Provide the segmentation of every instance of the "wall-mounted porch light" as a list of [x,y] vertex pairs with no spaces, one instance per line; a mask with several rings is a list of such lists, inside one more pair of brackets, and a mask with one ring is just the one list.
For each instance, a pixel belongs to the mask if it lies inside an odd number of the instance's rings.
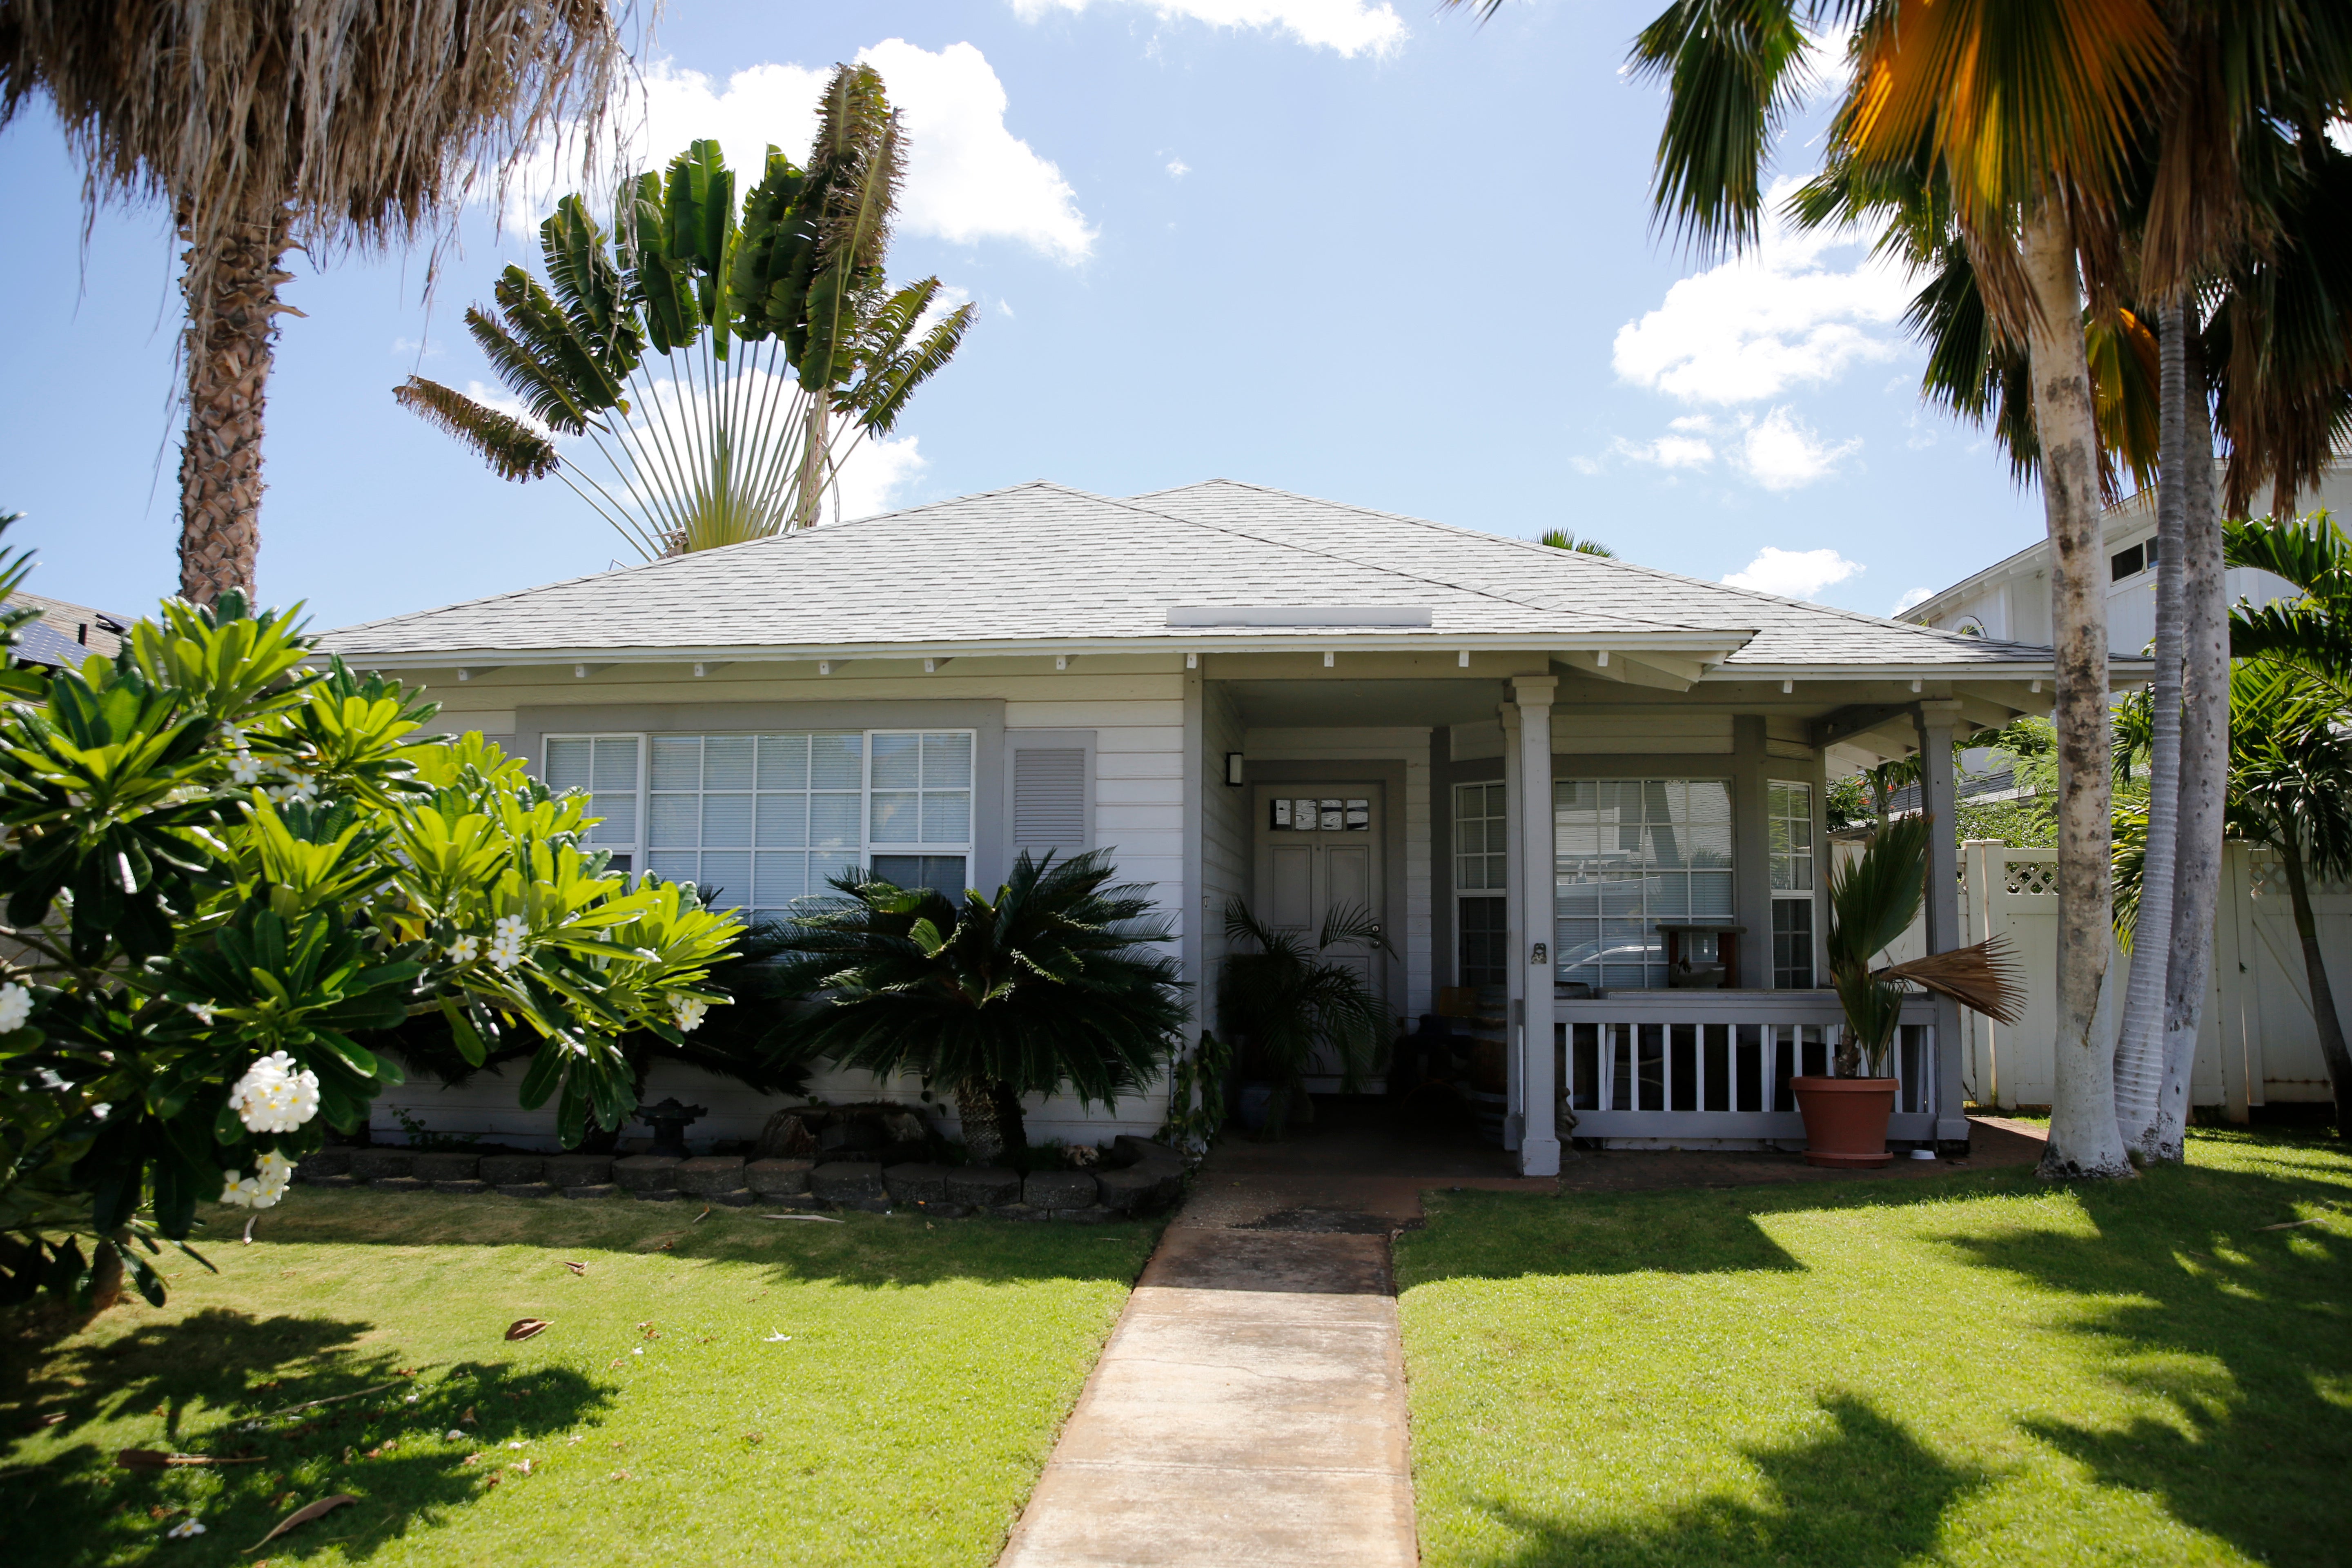
[[1230,786],[1242,786],[1244,782],[1244,759],[1243,752],[1233,752],[1225,754],[1225,783]]

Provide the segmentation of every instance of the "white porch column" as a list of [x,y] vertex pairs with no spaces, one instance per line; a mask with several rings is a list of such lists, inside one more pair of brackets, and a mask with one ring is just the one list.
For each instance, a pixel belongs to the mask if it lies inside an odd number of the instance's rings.
[[1557,1175],[1560,1167],[1560,1148],[1556,1131],[1555,1026],[1554,1016],[1555,873],[1550,708],[1559,681],[1546,676],[1514,678],[1511,689],[1518,716],[1518,808],[1514,817],[1515,879],[1521,889],[1522,929],[1515,966],[1523,972],[1520,1050],[1524,1112],[1519,1150],[1523,1175]]
[[[1517,826],[1522,817],[1520,715],[1516,704],[1503,703],[1497,710],[1504,734],[1504,775],[1506,789],[1506,821],[1512,848],[1506,875],[1507,949],[1513,953],[1522,952],[1528,930],[1523,869],[1517,851]],[[1507,1034],[1506,1059],[1507,1098],[1503,1125],[1503,1145],[1507,1152],[1518,1152],[1525,1109],[1523,1057],[1515,1034]],[[1528,977],[1525,964],[1506,961],[1507,1030],[1516,1031],[1524,1016]]]
[[[1917,703],[1916,711],[1922,759],[1923,806],[1932,821],[1925,912],[1926,947],[1930,954],[1966,945],[1960,924],[1954,741],[1963,722],[1958,700],[1930,700]],[[1937,1039],[1936,1135],[1938,1143],[1966,1143],[1970,1131],[1962,1109],[1965,1101],[1958,1004],[1940,995],[1936,998]]]

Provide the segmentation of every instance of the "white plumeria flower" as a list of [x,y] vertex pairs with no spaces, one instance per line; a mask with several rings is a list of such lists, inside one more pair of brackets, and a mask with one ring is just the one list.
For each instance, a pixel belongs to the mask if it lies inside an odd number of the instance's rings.
[[316,1073],[301,1068],[282,1049],[255,1062],[232,1089],[231,1103],[248,1131],[266,1133],[292,1132],[316,1114],[319,1105],[319,1081]]
[[500,938],[509,937],[519,939],[525,933],[527,922],[521,915],[509,915],[497,918],[494,928],[494,935]]
[[319,792],[316,783],[310,775],[298,773],[291,776],[287,784],[270,788],[268,792],[271,798],[281,804],[311,803],[317,800]]
[[205,1526],[192,1515],[166,1531],[167,1539],[189,1539],[205,1532]]
[[27,1020],[33,1005],[33,997],[28,988],[20,983],[10,982],[0,987],[0,1033],[12,1032],[24,1026]]
[[502,933],[493,938],[487,951],[488,961],[500,971],[510,970],[520,963],[523,955],[523,943],[520,935]]
[[708,1004],[700,998],[680,995],[672,998],[671,1005],[676,1026],[681,1033],[690,1033],[698,1026],[708,1010]]
[[480,956],[481,942],[478,936],[471,934],[460,934],[450,945],[446,952],[450,962],[460,964],[471,963]]
[[214,1005],[204,1002],[193,1002],[185,1005],[188,1010],[205,1026],[210,1026],[215,1023],[216,1009]]
[[252,785],[258,783],[263,775],[263,765],[250,752],[240,747],[233,755],[230,762],[230,773],[233,783],[241,787]]
[[285,1195],[296,1163],[275,1151],[262,1153],[253,1175],[232,1171],[220,1200],[223,1204],[259,1210],[273,1206]]

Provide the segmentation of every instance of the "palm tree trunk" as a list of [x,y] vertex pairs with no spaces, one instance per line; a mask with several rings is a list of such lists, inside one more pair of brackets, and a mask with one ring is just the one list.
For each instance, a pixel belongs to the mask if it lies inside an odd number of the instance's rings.
[[1002,1165],[1025,1152],[1027,1146],[1020,1100],[1002,1080],[968,1080],[956,1088],[958,1111],[966,1149],[975,1164]]
[[2210,421],[2194,296],[2182,300],[2185,321],[2186,442],[2182,546],[2183,623],[2183,689],[2174,903],[2164,1027],[2164,1079],[2159,1099],[2155,1158],[2170,1163],[2181,1162],[2196,1050],[2208,989],[2223,858],[2230,727],[2230,668],[2222,535],[2214,483]]
[[798,479],[791,526],[795,529],[813,527],[819,521],[827,469],[825,461],[829,446],[829,419],[832,390],[822,386],[812,393],[805,419],[802,469]]
[[2175,900],[2179,790],[2184,594],[2182,582],[2188,447],[2185,300],[2164,310],[2159,323],[2161,364],[2161,422],[2155,670],[2150,693],[2152,724],[2150,792],[2141,893],[2132,946],[2124,1019],[2116,1051],[2116,1096],[2119,1131],[2128,1154],[2141,1163],[2158,1157],[2159,1107],[2164,1074],[2164,1028]]
[[2294,922],[2305,962],[2309,996],[2322,1053],[2333,1087],[2338,1136],[2352,1127],[2352,1056],[2329,984],[2311,903],[2305,864],[2299,843],[2289,828],[2282,832],[2280,844]]
[[231,227],[215,259],[210,300],[188,300],[191,320],[207,324],[189,331],[183,344],[187,364],[187,423],[182,467],[181,595],[192,603],[209,605],[228,589],[240,590],[250,602],[255,593],[266,391],[274,356],[277,315],[292,310],[278,302],[277,287],[292,277],[278,267],[287,244],[288,216],[281,208],[262,218]]
[[2054,1103],[2042,1175],[2055,1178],[2121,1176],[2132,1173],[2116,1121],[2113,1046],[2099,1037],[2110,938],[2111,850],[2107,633],[2094,409],[2082,322],[2082,300],[2071,232],[2059,204],[2052,200],[2030,212],[2021,237],[2021,261],[2035,306],[2027,334],[2047,526],[2053,547],[2052,585],[2056,680],[2055,730],[2059,755],[2057,1016]]

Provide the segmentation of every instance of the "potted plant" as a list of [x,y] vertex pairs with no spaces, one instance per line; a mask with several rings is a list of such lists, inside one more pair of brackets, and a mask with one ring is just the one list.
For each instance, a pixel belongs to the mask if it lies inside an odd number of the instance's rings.
[[993,900],[974,889],[958,902],[933,889],[904,889],[858,871],[833,879],[838,897],[812,902],[782,931],[778,989],[814,999],[790,1024],[789,1049],[884,1076],[908,1070],[956,1098],[964,1141],[973,1163],[1027,1165],[1028,1152],[1020,1100],[1028,1093],[1074,1092],[1083,1105],[1142,1089],[1158,1077],[1171,1043],[1188,1021],[1179,966],[1159,948],[1173,934],[1146,886],[1115,885],[1108,852],[1096,849],[1064,861],[1021,855]]
[[1339,1066],[1344,1092],[1354,1092],[1385,1039],[1390,1022],[1385,1006],[1358,970],[1325,957],[1336,946],[1362,946],[1392,952],[1377,921],[1361,905],[1333,908],[1311,944],[1304,936],[1273,930],[1261,924],[1238,898],[1228,904],[1224,921],[1227,939],[1238,946],[1223,963],[1220,1005],[1224,1030],[1237,1038],[1236,1061],[1240,1087],[1236,1115],[1245,1131],[1278,1135],[1288,1123],[1312,1121],[1312,1105],[1304,1079],[1318,1052],[1327,1052]]
[[1844,1026],[1833,1059],[1833,1077],[1796,1076],[1790,1081],[1806,1129],[1808,1163],[1830,1166],[1880,1166],[1891,1161],[1885,1136],[1897,1085],[1886,1066],[1908,984],[1948,996],[2005,1025],[2017,1023],[2021,1003],[2014,967],[1999,939],[1874,970],[1872,963],[1907,930],[1921,910],[1927,873],[1931,819],[1920,815],[1891,822],[1872,838],[1862,856],[1830,874],[1828,952],[1831,977],[1844,1016]]

